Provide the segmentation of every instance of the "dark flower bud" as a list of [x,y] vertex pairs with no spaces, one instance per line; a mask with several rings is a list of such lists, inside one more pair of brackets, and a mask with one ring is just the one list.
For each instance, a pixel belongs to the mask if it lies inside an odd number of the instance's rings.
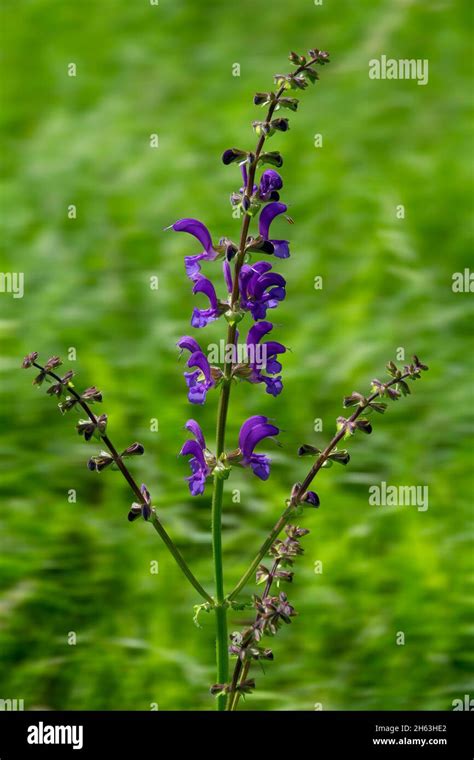
[[343,404],[344,408],[357,405],[363,406],[366,402],[365,397],[361,394],[357,392],[353,392],[350,396],[346,396],[343,400]]
[[261,105],[265,105],[269,103],[271,101],[273,93],[256,93],[254,97],[254,104],[258,106]]
[[66,399],[58,404],[58,407],[61,413],[64,414],[74,408],[74,407],[77,403],[77,399],[73,397],[67,395]]
[[44,370],[47,372],[52,370],[57,367],[61,365],[62,363],[59,357],[57,356],[52,356],[54,357],[50,357],[44,366]]
[[220,696],[229,693],[230,685],[228,684],[214,684],[214,685],[210,687],[210,692],[212,696]]
[[249,198],[247,197],[249,196],[244,195],[242,198],[241,204],[244,211],[245,213],[250,207],[251,203]]
[[228,165],[235,162],[239,162],[244,160],[248,156],[247,152],[236,148],[232,148],[225,151],[222,156],[222,160],[225,165]]
[[292,539],[296,539],[302,537],[310,533],[309,529],[302,528],[298,526],[287,524],[284,530],[288,537]]
[[261,154],[259,158],[259,164],[267,164],[272,165],[279,168],[283,165],[283,159],[281,155],[278,151],[273,151],[267,152]]
[[304,444],[298,448],[298,456],[302,457],[303,456],[313,455],[320,454],[321,450],[320,449],[308,444]]
[[387,384],[381,383],[378,379],[373,379],[371,385],[372,391],[380,396],[386,396],[393,400],[397,400],[401,395],[399,391],[392,387]]
[[302,501],[316,508],[320,506],[320,500],[317,494],[313,491],[308,491],[301,497],[301,501]]
[[414,355],[412,358],[416,369],[424,371],[428,371],[429,367],[426,365],[420,362],[418,356]]
[[319,76],[318,72],[313,69],[309,68],[306,68],[304,72],[306,77],[307,77],[310,82],[313,83],[318,80],[319,80]]
[[355,422],[355,428],[367,434],[373,433],[372,432],[372,426],[367,418],[359,417]]
[[236,686],[236,691],[242,694],[250,694],[255,688],[255,679],[251,678],[241,682],[241,683]]
[[382,414],[386,411],[387,407],[387,403],[371,401],[368,405],[370,408],[379,413]]
[[86,389],[81,395],[81,399],[90,403],[98,402],[102,402],[103,398],[102,393],[94,386],[93,386]]
[[306,61],[306,60],[305,56],[299,55],[296,53],[292,51],[289,55],[288,57],[291,63],[298,66],[299,65],[303,65]]
[[87,465],[89,470],[99,472],[112,464],[114,460],[112,456],[107,452],[102,451],[99,455],[94,456],[90,458]]
[[132,504],[128,514],[128,520],[131,522],[141,515],[142,515],[145,520],[149,520],[152,512],[151,497],[149,492],[145,484],[142,484],[140,489],[142,496],[143,501],[140,503],[136,503],[136,502]]
[[277,569],[274,574],[274,576],[278,581],[291,582],[293,581],[293,577],[294,573],[291,571],[286,570],[282,569]]
[[397,378],[401,376],[401,372],[397,367],[393,361],[391,361],[386,365],[388,373],[394,378]]
[[297,98],[287,97],[283,97],[278,100],[279,107],[287,108],[293,111],[297,110],[299,102]]
[[138,442],[135,442],[129,446],[122,452],[121,457],[139,456],[144,454],[144,449],[143,445]]
[[283,118],[282,117],[272,120],[270,123],[271,128],[272,128],[279,131],[285,132],[289,130],[289,122],[287,118]]
[[33,352],[27,355],[26,355],[23,361],[21,366],[26,369],[27,368],[31,367],[33,363],[34,363],[38,356],[38,352]]
[[332,453],[328,456],[329,460],[345,465],[349,464],[350,456],[348,451],[344,449],[339,451],[335,448]]
[[300,75],[296,76],[292,75],[290,78],[290,87],[293,89],[303,89],[307,88],[308,84],[308,83],[304,77]]
[[263,565],[259,565],[259,566],[256,572],[256,583],[259,584],[266,582],[270,574],[270,572],[268,568],[267,568]]
[[274,254],[274,245],[269,240],[265,240],[262,236],[255,237],[257,238],[250,237],[247,239],[246,250],[248,252],[259,252],[269,254]]

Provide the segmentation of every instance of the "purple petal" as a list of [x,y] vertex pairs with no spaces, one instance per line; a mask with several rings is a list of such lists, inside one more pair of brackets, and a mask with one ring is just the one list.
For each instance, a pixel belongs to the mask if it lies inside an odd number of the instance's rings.
[[260,415],[256,415],[249,418],[245,421],[241,427],[239,435],[239,447],[243,452],[243,445],[245,441],[247,436],[253,427],[259,424],[267,422],[267,417]]
[[269,239],[269,228],[271,223],[276,216],[286,212],[287,208],[285,204],[278,202],[272,202],[265,207],[260,214],[259,221],[259,234],[265,239]]
[[208,360],[201,350],[192,353],[187,362],[187,366],[191,368],[196,366],[203,374],[207,384],[213,385],[215,383],[212,379],[210,367]]
[[204,276],[200,275],[196,280],[193,289],[193,294],[202,293],[208,297],[210,304],[213,309],[217,309],[218,303],[216,294],[215,289],[212,283],[209,279]]
[[185,270],[187,275],[191,280],[195,280],[200,273],[201,269],[199,262],[200,261],[209,257],[205,252],[191,256],[186,256],[184,260],[185,262]]
[[246,344],[249,346],[258,344],[263,336],[272,330],[273,326],[271,322],[265,321],[261,321],[254,325],[249,331],[246,340]]
[[267,480],[269,476],[270,472],[270,458],[265,455],[259,454],[255,454],[251,456],[249,463],[253,471],[256,476],[263,480]]
[[193,440],[187,440],[184,444],[180,452],[179,452],[181,456],[187,456],[189,455],[198,461],[203,470],[207,468],[202,449],[198,442]]
[[186,232],[197,238],[197,239],[208,254],[213,253],[212,241],[211,236],[206,226],[198,220],[191,218],[185,218],[180,220],[179,220],[172,225],[172,230],[179,232]]
[[289,242],[285,240],[270,240],[274,247],[274,255],[279,258],[284,259],[290,257]]
[[191,432],[195,437],[198,443],[202,449],[206,449],[205,439],[201,428],[198,422],[192,418],[187,421],[184,428]]
[[[261,298],[266,289],[272,286],[279,286],[280,288],[284,288],[286,284],[286,281],[283,276],[275,272],[270,272],[259,277],[255,284],[255,287],[253,293],[256,298]],[[274,297],[279,297],[275,295]]]
[[176,345],[181,349],[190,351],[191,354],[197,351],[201,351],[200,345],[193,337],[189,336],[184,336],[180,338]]
[[263,423],[254,426],[247,434],[241,448],[245,460],[249,461],[253,453],[254,449],[264,438],[278,435],[279,429],[275,426],[268,423]]
[[231,268],[229,262],[226,260],[224,260],[223,265],[223,271],[227,289],[229,293],[232,293],[233,288],[233,284]]
[[259,187],[259,193],[262,198],[266,198],[274,191],[280,190],[283,186],[283,182],[281,176],[274,170],[270,169],[265,171],[264,171],[261,177]]

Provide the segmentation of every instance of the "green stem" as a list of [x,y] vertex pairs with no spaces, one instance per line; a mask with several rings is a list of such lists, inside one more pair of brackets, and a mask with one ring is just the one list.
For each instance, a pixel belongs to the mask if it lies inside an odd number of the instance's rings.
[[[212,542],[216,596],[215,602],[216,648],[217,682],[223,684],[227,682],[229,671],[228,638],[227,631],[227,604],[225,599],[224,586],[222,547],[222,506],[224,487],[224,480],[217,472],[214,477],[212,500]],[[216,439],[216,460],[224,453],[226,425],[230,395],[232,366],[229,362],[225,367],[218,409]],[[219,712],[225,710],[226,697],[222,695],[216,699],[216,705]],[[235,326],[229,325],[227,340],[228,345],[233,343],[235,339]]]

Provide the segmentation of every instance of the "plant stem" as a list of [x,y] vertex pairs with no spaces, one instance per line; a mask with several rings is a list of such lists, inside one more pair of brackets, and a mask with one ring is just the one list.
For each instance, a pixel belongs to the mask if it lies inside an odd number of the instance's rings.
[[[215,584],[216,588],[216,641],[217,675],[218,683],[227,683],[229,664],[227,634],[227,601],[224,594],[222,553],[222,503],[224,484],[219,475],[214,475],[212,502],[212,540]],[[232,377],[232,360],[225,362],[223,379],[217,416],[216,455],[217,462],[224,452],[226,427]],[[235,261],[232,291],[230,301],[230,310],[236,305],[240,298],[239,273],[244,262],[247,239],[251,218],[246,212],[243,217],[238,251]],[[267,136],[263,133],[259,138],[253,158],[249,163],[249,168],[245,196],[251,198],[257,166]],[[284,93],[284,87],[280,87],[267,112],[266,123],[270,122],[279,98]],[[234,345],[236,337],[236,324],[229,323],[227,333],[227,346]],[[224,710],[226,699],[222,694],[217,699],[217,710]],[[297,73],[313,63],[313,59],[297,69]]]
[[[151,520],[153,526],[160,536],[181,570],[199,594],[210,604],[214,603],[212,597],[208,594],[195,577],[178,549],[155,513],[154,513]],[[124,477],[138,501],[143,504],[144,500],[141,490],[110,439],[105,433],[99,436],[110,452],[115,463]],[[97,424],[97,418],[88,405],[71,385],[67,384],[67,390],[75,399],[93,423]],[[61,377],[52,371],[47,371],[46,374],[59,383],[63,383]],[[34,361],[33,366],[44,372],[44,367]]]

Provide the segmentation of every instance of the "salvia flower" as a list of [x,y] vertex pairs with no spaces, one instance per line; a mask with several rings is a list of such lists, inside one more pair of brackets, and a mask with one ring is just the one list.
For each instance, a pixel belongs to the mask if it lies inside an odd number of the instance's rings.
[[269,423],[267,417],[259,415],[251,416],[242,426],[239,435],[239,447],[241,452],[243,465],[251,467],[254,474],[262,480],[267,480],[270,473],[270,459],[267,455],[254,453],[254,449],[263,439],[278,435],[280,431],[276,426]]
[[140,489],[143,500],[141,503],[134,502],[131,506],[128,515],[128,520],[131,522],[138,518],[141,514],[145,520],[149,520],[152,512],[151,496],[145,484],[142,484]]
[[[273,328],[272,322],[264,321],[258,322],[250,329],[246,339],[247,351],[249,358],[249,363],[253,373],[248,378],[249,381],[255,383],[264,383],[266,386],[266,392],[271,395],[276,396],[282,391],[283,387],[281,376],[277,374],[281,372],[282,366],[276,357],[281,354],[286,352],[286,348],[281,343],[274,341],[266,341],[261,343],[262,337],[270,332]],[[264,371],[268,373],[264,375]]]
[[186,363],[192,371],[184,373],[185,380],[188,387],[188,399],[190,403],[199,404],[204,404],[208,390],[215,385],[211,367],[207,357],[201,349],[198,342],[190,336],[183,336],[177,343],[177,347],[190,351],[190,355]]
[[264,319],[268,308],[275,308],[286,296],[286,281],[279,273],[273,272],[271,264],[267,262],[261,261],[253,264],[244,264],[241,268],[239,275],[239,284],[241,297],[240,302],[242,308],[250,311],[255,320]]
[[206,446],[205,440],[200,426],[193,418],[186,422],[185,428],[191,432],[194,436],[195,440],[187,440],[179,453],[182,456],[190,456],[189,464],[190,464],[192,475],[186,478],[188,482],[190,491],[193,496],[202,494],[204,492],[206,480],[210,475],[212,471],[212,456]]
[[259,199],[265,202],[270,201],[278,201],[280,196],[278,192],[283,186],[283,182],[281,176],[274,170],[270,169],[264,171],[261,177],[258,190],[258,195]]
[[288,240],[277,240],[270,237],[270,227],[271,223],[275,217],[287,211],[287,207],[285,204],[278,202],[272,202],[265,207],[260,214],[259,221],[259,233],[265,240],[269,240],[274,245],[274,255],[279,258],[286,258],[290,257],[289,244]]
[[202,293],[209,299],[209,307],[205,309],[194,308],[192,316],[191,323],[192,327],[200,328],[205,327],[208,323],[217,319],[227,310],[228,306],[219,302],[213,283],[209,279],[202,275],[198,275],[195,279],[195,283],[193,287],[193,294]]
[[198,220],[191,218],[183,218],[167,228],[179,232],[185,232],[194,236],[201,244],[205,251],[195,255],[185,257],[185,268],[187,276],[193,280],[199,275],[201,267],[199,262],[202,260],[213,260],[217,257],[218,252],[214,250],[210,233],[206,226]]

